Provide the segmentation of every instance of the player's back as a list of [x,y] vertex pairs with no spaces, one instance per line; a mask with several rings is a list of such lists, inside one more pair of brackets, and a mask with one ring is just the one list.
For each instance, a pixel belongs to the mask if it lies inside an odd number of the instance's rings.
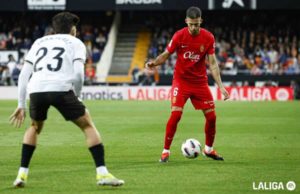
[[43,92],[56,91],[67,91],[72,89],[72,84],[75,78],[74,71],[73,62],[76,60],[81,60],[85,61],[86,50],[84,44],[78,39],[70,35],[66,34],[58,34],[52,35],[45,36],[35,41],[27,56],[25,60],[33,65],[33,73],[28,86],[29,93]]

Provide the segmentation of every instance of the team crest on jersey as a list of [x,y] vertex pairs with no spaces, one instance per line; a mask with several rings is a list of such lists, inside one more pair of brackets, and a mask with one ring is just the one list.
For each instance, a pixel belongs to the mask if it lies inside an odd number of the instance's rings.
[[203,52],[205,48],[204,45],[200,45],[200,52]]

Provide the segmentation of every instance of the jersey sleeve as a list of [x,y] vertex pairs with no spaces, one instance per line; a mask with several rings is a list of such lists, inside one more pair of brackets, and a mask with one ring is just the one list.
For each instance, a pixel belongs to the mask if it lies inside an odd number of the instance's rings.
[[76,45],[75,46],[74,51],[73,62],[77,60],[83,61],[81,62],[84,64],[86,60],[86,48],[84,44],[79,40],[78,40]]
[[215,54],[215,39],[213,35],[211,33],[211,36],[209,44],[208,52],[206,52],[210,55]]
[[167,47],[167,51],[172,54],[173,53],[175,52],[178,46],[179,42],[179,34],[177,31],[173,36]]
[[25,61],[24,66],[21,71],[21,72],[19,76],[18,87],[18,108],[26,108],[26,100],[27,86],[31,75],[33,71],[33,65]]

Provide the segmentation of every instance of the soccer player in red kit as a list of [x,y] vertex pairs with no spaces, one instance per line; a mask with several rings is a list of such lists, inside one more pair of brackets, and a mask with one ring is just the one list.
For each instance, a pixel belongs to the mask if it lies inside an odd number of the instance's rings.
[[213,34],[203,28],[199,28],[202,22],[201,11],[198,7],[190,7],[186,12],[186,18],[185,20],[187,27],[178,30],[173,36],[165,51],[154,60],[150,61],[145,64],[146,68],[152,69],[156,66],[163,65],[170,55],[176,51],[177,57],[173,78],[171,96],[171,114],[166,127],[164,146],[164,148],[159,162],[168,162],[170,154],[170,147],[183,111],[184,106],[187,100],[190,99],[195,109],[203,111],[206,120],[205,127],[205,147],[203,151],[203,154],[215,160],[224,160],[213,148],[213,146],[216,130],[216,118],[214,101],[208,85],[208,80],[206,72],[206,66],[205,59],[208,58],[209,64],[209,68],[214,79],[223,95],[225,100],[229,99],[229,94],[224,87],[221,80],[220,73],[215,54],[215,42]]

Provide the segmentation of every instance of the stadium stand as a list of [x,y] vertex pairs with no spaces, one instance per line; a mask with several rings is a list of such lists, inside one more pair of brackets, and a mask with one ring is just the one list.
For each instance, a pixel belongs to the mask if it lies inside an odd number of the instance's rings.
[[[254,12],[240,11],[231,12],[221,11],[214,12],[206,11],[203,14],[204,21],[203,26],[209,30],[215,35],[216,43],[216,53],[223,77],[228,78],[230,85],[247,85],[284,86],[299,87],[299,80],[292,83],[291,80],[294,80],[300,73],[300,33],[297,23],[298,12],[294,11],[280,11],[276,12],[268,11],[258,11]],[[183,19],[185,13],[164,12],[164,13],[157,12],[157,13],[146,15],[148,19],[147,25],[151,31],[151,41],[148,53],[148,58],[154,58],[163,51],[177,29],[185,26]],[[155,73],[149,77],[149,72],[139,71],[134,74],[140,77],[138,84],[143,85],[151,85],[155,84],[164,85],[170,83],[176,60],[176,55],[173,55],[165,64],[158,69],[159,77],[159,81],[155,81],[154,77]],[[135,17],[143,21],[142,17],[146,14],[140,14],[135,11]]]
[[[51,12],[28,12],[24,13],[20,12],[9,12],[0,14],[0,51],[9,50],[16,50],[19,54],[17,59],[14,59],[16,64],[13,66],[7,64],[12,63],[8,59],[0,65],[0,85],[14,85],[18,83],[15,79],[14,83],[12,77],[16,77],[17,70],[22,68],[23,58],[26,53],[36,39],[48,34],[52,34],[51,21],[51,17],[55,14]],[[81,20],[78,32],[78,37],[83,41],[86,46],[88,56],[85,71],[86,71],[85,82],[86,85],[90,85],[95,83],[96,79],[95,69],[101,57],[101,54],[105,46],[107,39],[107,34],[111,24],[113,16],[113,12],[88,12],[80,14]],[[14,68],[16,73],[12,75]]]
[[[223,76],[248,76],[252,77],[286,75],[298,75],[300,71],[300,30],[296,20],[300,14],[296,11],[244,11],[231,12],[221,11],[203,11],[204,22],[202,26],[214,33],[216,41],[216,53],[222,72]],[[176,58],[175,54],[157,71],[150,72],[143,69],[144,62],[149,58],[153,58],[163,51],[176,30],[185,26],[183,19],[185,15],[184,11],[123,11],[114,49],[112,61],[105,84],[118,84],[161,85],[170,84],[170,78],[173,74]],[[50,21],[53,12],[10,12],[0,15],[0,50],[18,50],[20,59],[15,59],[17,69],[21,70],[22,58],[35,39],[51,32]],[[80,12],[81,22],[78,37],[86,44],[88,55],[85,83],[86,85],[99,84],[97,78],[96,67],[100,65],[100,60],[108,38],[108,34],[115,14],[111,12]],[[1,85],[9,85],[17,82],[7,80],[18,77],[18,70],[11,76],[12,70],[8,70],[7,62],[0,65]],[[285,80],[284,85],[289,85],[290,81]],[[248,78],[244,77],[245,82],[247,85]],[[269,84],[274,83],[266,78]],[[231,85],[239,84],[235,82]]]
[[[293,12],[286,13],[262,12],[243,12],[243,15],[239,12],[232,12],[228,13],[222,12],[206,12],[203,14],[204,20],[203,26],[211,31],[215,35],[216,43],[216,53],[222,70],[222,74],[232,75],[243,74],[257,75],[292,74],[300,74],[300,35],[296,19],[297,13]],[[176,29],[173,24],[174,20],[179,21],[174,14],[169,22],[157,22],[152,24],[153,26],[152,40],[148,56],[153,58],[163,51]],[[160,74],[171,74],[175,60],[171,58],[160,70]],[[182,14],[179,18],[184,18]],[[169,17],[161,17],[168,19]]]

